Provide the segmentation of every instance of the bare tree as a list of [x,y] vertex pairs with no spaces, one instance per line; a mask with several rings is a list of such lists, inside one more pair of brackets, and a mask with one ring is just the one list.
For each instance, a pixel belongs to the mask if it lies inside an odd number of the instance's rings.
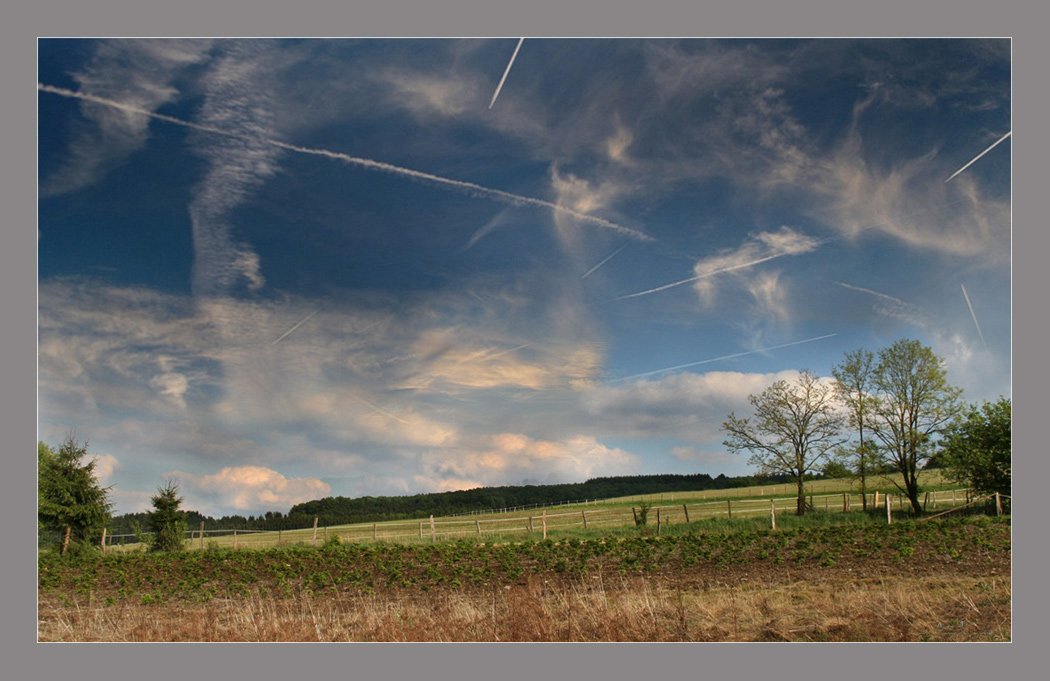
[[759,467],[763,474],[786,475],[796,482],[798,493],[796,514],[804,515],[806,508],[804,482],[805,474],[819,471],[819,465],[832,449],[844,441],[840,435],[846,424],[846,418],[836,410],[833,388],[804,369],[793,384],[781,379],[758,395],[750,395],[748,399],[754,410],[753,417],[738,418],[732,412],[721,428],[729,435],[723,444],[734,453],[745,449],[753,453],[748,463]]

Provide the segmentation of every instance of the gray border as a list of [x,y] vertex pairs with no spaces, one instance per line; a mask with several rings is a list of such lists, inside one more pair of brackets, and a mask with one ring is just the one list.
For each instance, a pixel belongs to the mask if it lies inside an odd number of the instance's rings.
[[4,477],[2,502],[17,530],[3,554],[3,628],[0,640],[5,672],[14,678],[63,677],[88,671],[114,678],[176,678],[190,674],[283,677],[320,671],[365,678],[412,678],[411,674],[466,677],[534,678],[540,675],[639,678],[661,672],[749,677],[800,672],[812,677],[885,678],[889,676],[985,678],[1038,665],[1036,615],[1046,603],[1046,591],[1034,580],[1046,543],[1033,547],[1034,523],[1025,519],[1047,459],[1035,445],[1033,388],[1046,378],[1045,364],[1033,360],[1046,320],[1031,310],[1044,283],[1036,259],[1046,252],[1046,235],[1028,201],[1046,182],[1032,171],[1045,143],[1034,131],[1037,112],[1045,111],[1045,22],[1032,2],[889,0],[846,9],[840,0],[800,0],[792,3],[740,0],[720,9],[674,0],[623,1],[532,0],[495,9],[490,0],[458,0],[439,2],[388,0],[373,7],[357,2],[228,2],[194,0],[149,7],[132,0],[77,3],[42,0],[30,7],[6,8],[0,49],[4,88],[3,176],[4,216],[2,263],[4,394],[3,424],[16,454],[35,446],[35,365],[35,201],[35,40],[42,36],[571,36],[990,36],[1014,38],[1015,141],[1014,228],[1014,305],[1029,313],[1015,315],[1015,362],[1022,368],[1014,430],[1020,465],[1017,536],[1022,550],[1015,552],[1014,583],[1024,595],[1014,601],[1014,645],[898,646],[889,652],[880,644],[797,645],[699,644],[486,645],[383,644],[352,647],[266,644],[247,650],[229,650],[227,643],[163,653],[153,643],[128,646],[34,644],[35,589],[28,587],[36,569],[30,549],[36,541],[31,517],[33,465],[27,455],[10,454],[16,469]]

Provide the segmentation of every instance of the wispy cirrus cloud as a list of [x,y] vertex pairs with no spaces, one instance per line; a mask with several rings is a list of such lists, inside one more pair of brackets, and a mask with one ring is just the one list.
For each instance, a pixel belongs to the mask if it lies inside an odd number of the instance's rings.
[[89,185],[114,168],[131,154],[141,149],[149,137],[150,118],[130,109],[152,112],[180,98],[179,79],[184,70],[207,60],[212,42],[208,40],[110,40],[99,43],[90,61],[81,69],[71,75],[81,89],[118,102],[130,108],[122,110],[93,101],[82,101],[79,107],[85,122],[74,131],[67,160],[57,171],[41,183],[41,196],[52,196],[77,190]]

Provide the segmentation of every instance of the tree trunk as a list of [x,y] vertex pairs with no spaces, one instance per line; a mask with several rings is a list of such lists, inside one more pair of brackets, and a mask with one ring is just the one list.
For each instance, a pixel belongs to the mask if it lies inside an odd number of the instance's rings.
[[70,540],[71,530],[71,526],[67,525],[65,529],[64,537],[61,550],[61,555],[65,556]]
[[798,491],[796,514],[799,516],[804,516],[806,509],[806,499],[804,489],[804,481],[802,477],[799,477],[797,481]]

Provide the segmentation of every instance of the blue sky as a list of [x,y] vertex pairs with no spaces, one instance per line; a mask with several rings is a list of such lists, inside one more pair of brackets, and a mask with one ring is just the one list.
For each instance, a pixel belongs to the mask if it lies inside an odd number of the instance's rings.
[[1011,394],[1011,139],[1005,140],[947,183],[946,179],[1011,130],[1009,40],[524,40],[495,102],[491,100],[519,41],[503,40],[40,40],[38,58],[39,436],[56,445],[70,432],[87,441],[120,512],[142,510],[160,483],[177,478],[190,507],[215,515],[281,510],[318,496],[415,493],[488,485],[582,481],[595,476],[655,473],[748,474],[746,458],[725,453],[719,426],[730,412],[747,413],[747,396],[804,368],[826,377],[845,352],[917,337],[946,360],[949,378],[973,402]]

